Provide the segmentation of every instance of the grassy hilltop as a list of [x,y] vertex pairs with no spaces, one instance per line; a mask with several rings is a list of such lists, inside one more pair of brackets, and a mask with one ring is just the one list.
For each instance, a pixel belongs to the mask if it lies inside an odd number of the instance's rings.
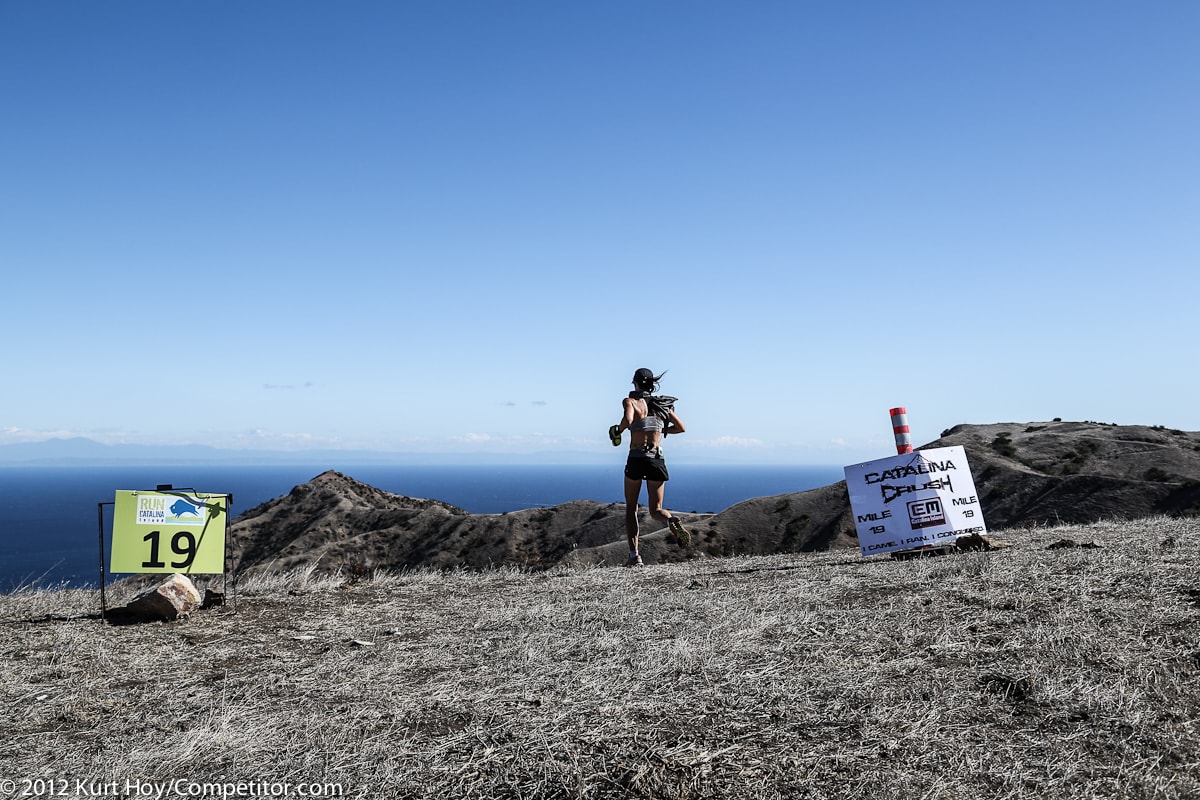
[[[27,592],[0,597],[0,651],[6,712],[0,719],[0,778],[59,778],[96,784],[176,780],[335,783],[348,797],[397,798],[1179,798],[1200,796],[1200,575],[1200,520],[1161,518],[999,532],[1011,549],[905,562],[841,551],[690,561],[635,570],[583,567],[544,570],[416,571],[358,578],[311,572],[253,576],[239,587],[237,606],[208,610],[173,624],[100,626],[95,591]],[[1065,538],[1099,547],[1047,547]]]

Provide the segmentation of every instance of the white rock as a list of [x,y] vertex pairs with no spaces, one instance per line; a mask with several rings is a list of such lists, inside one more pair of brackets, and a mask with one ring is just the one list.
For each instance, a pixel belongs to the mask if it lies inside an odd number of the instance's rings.
[[126,607],[130,613],[149,619],[174,620],[186,616],[201,605],[202,599],[197,589],[185,575],[173,574],[152,590],[135,598]]

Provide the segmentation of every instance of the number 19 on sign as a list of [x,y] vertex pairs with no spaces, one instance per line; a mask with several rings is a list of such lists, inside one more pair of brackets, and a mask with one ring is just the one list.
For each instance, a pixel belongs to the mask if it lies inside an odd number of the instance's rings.
[[[177,561],[171,560],[170,567],[177,569],[188,569],[192,564],[196,556],[198,542],[195,535],[191,531],[177,531],[170,539],[170,551],[181,558]],[[142,562],[142,567],[149,569],[158,569],[168,566],[159,558],[161,531],[154,530],[144,536],[143,541],[149,542],[149,560]]]
[[227,495],[206,495],[189,492],[117,491],[115,499],[111,567],[113,573],[150,573],[182,571],[193,574],[223,574],[227,516]]

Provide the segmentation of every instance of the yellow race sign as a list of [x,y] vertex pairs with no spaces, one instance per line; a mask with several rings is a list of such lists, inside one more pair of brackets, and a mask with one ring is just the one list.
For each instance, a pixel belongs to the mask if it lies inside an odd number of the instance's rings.
[[223,574],[226,536],[228,495],[169,490],[165,491],[117,491],[115,497],[110,570],[114,573],[158,573]]

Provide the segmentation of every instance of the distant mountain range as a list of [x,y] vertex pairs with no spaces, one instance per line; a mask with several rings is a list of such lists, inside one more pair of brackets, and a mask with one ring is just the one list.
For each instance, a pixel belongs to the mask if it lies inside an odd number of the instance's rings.
[[219,458],[222,451],[215,448],[199,445],[162,447],[142,445],[107,445],[82,437],[51,439],[39,442],[10,444],[0,446],[0,464],[41,464],[130,462],[148,460],[213,460]]
[[[225,449],[203,445],[169,445],[105,444],[83,437],[49,439],[40,442],[0,445],[0,466],[69,466],[195,464],[232,465],[322,465],[330,463],[420,465],[431,464],[481,464],[546,463],[546,454],[480,453],[418,453],[363,450],[303,450],[293,451]],[[611,454],[606,449],[596,452],[554,453],[556,463],[611,463]]]

